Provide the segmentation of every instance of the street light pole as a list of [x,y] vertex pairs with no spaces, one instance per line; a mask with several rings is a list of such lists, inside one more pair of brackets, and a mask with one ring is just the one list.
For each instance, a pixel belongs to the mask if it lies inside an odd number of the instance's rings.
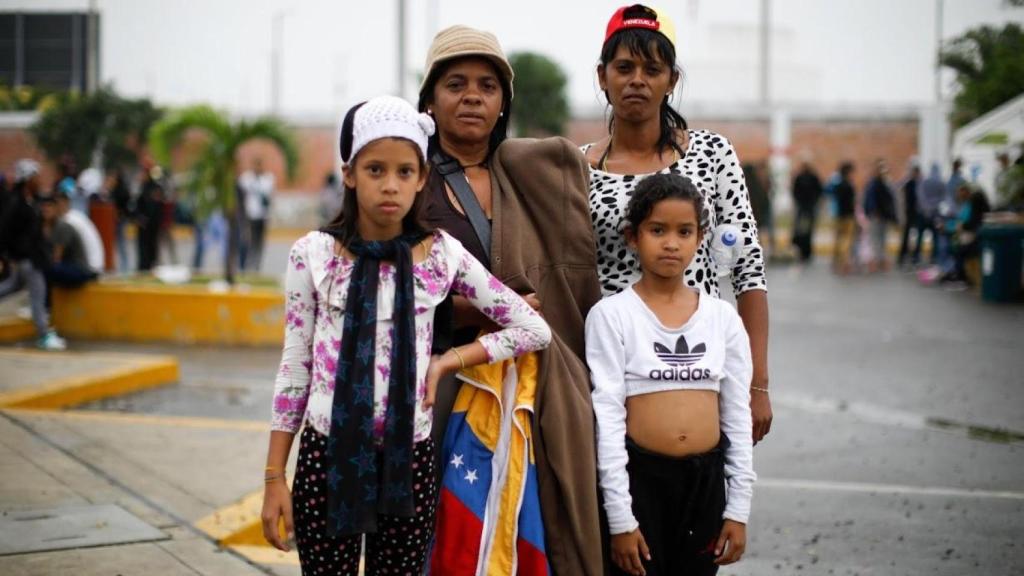
[[428,0],[426,4],[427,16],[425,19],[426,29],[426,37],[432,40],[438,31],[438,13],[439,11],[438,0]]
[[934,102],[929,106],[922,107],[919,124],[918,147],[922,167],[929,173],[933,167],[946,166],[950,155],[950,128],[947,106],[943,99],[941,53],[944,34],[944,0],[936,0],[935,4],[934,75]]
[[405,29],[406,31],[406,6],[404,0],[397,0],[397,81],[396,90],[398,97],[406,98],[406,62],[405,58],[406,46]]
[[770,38],[771,34],[771,0],[761,0],[760,44],[760,71],[759,102],[765,106],[769,103],[770,95],[770,66],[771,60],[770,56],[771,42]]
[[91,93],[95,92],[99,84],[99,37],[98,33],[99,19],[97,5],[97,0],[89,0],[89,7],[86,22],[86,92]]
[[271,113],[275,116],[280,116],[281,110],[281,87],[283,71],[282,66],[283,36],[283,22],[285,14],[283,10],[276,10],[272,18],[271,53],[270,89],[271,103]]
[[943,0],[936,0],[936,42],[934,86],[935,99],[936,103],[942,102],[941,72],[942,68],[940,60],[940,56],[943,38],[943,20],[944,4]]

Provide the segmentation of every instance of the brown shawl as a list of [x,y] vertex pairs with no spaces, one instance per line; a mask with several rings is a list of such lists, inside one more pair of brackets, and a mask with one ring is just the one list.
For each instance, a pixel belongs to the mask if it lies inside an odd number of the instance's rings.
[[601,297],[596,264],[596,246],[588,205],[588,165],[579,150],[565,138],[507,140],[497,149],[492,160],[492,273],[518,293],[536,292],[554,336],[550,347],[541,355],[535,410],[536,417],[535,452],[548,558],[555,574],[562,576],[599,576],[603,570],[597,491],[595,435],[589,372],[585,364],[584,322],[588,311]]

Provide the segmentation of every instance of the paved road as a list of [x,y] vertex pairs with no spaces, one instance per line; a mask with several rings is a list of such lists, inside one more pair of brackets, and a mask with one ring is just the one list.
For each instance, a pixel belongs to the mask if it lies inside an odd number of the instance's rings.
[[[772,387],[776,415],[771,436],[755,449],[755,466],[759,476],[749,534],[749,551],[744,561],[722,574],[1024,575],[1024,544],[1017,541],[1024,528],[1024,353],[1019,339],[1024,322],[1024,306],[994,306],[983,303],[973,294],[919,286],[910,275],[893,273],[870,277],[834,278],[820,262],[808,269],[776,267],[770,269]],[[104,344],[89,348],[169,352],[180,355],[183,381],[177,386],[99,403],[86,408],[192,416],[267,420],[277,349],[196,349]],[[271,250],[271,261],[283,259],[285,247]]]

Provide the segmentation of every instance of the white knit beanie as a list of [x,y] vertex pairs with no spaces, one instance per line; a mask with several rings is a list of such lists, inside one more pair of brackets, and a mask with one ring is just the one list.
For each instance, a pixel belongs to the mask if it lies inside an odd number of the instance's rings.
[[402,138],[412,141],[419,149],[423,159],[427,159],[428,140],[435,130],[434,120],[426,114],[418,113],[412,105],[403,99],[392,96],[379,96],[368,101],[356,110],[352,126],[352,139],[351,150],[346,159],[343,145],[342,150],[343,160],[347,163],[358,155],[360,149],[372,142],[382,138]]

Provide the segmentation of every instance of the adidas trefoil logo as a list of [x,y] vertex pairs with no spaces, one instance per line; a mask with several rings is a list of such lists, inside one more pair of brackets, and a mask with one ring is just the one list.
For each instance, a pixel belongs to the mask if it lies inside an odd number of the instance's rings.
[[707,348],[703,342],[694,346],[692,351],[689,347],[684,335],[680,335],[675,345],[674,351],[659,343],[654,342],[654,350],[657,357],[672,368],[651,370],[649,376],[653,380],[678,380],[685,381],[707,379],[711,376],[709,369],[691,368],[691,366],[701,360],[705,354]]
[[676,343],[674,352],[658,342],[654,343],[654,349],[657,356],[664,362],[672,366],[688,366],[693,364],[700,360],[704,355],[706,351],[706,347],[704,343],[697,344],[691,351],[689,348],[684,335],[680,335]]

